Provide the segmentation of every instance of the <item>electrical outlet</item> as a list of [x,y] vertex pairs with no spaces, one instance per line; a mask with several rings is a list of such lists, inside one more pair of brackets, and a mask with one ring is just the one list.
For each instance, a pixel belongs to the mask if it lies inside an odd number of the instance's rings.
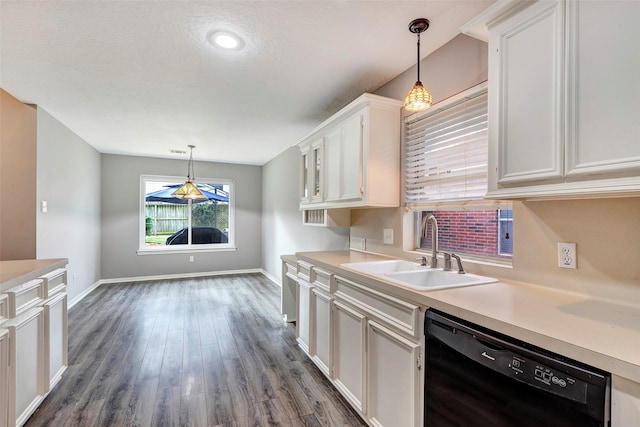
[[383,243],[385,244],[392,245],[394,242],[394,230],[392,229],[384,229],[383,232]]
[[192,255],[190,256],[189,257],[189,262],[192,263],[194,262],[194,256]]
[[566,268],[577,269],[577,260],[576,243],[568,243],[558,242],[558,266],[562,268]]

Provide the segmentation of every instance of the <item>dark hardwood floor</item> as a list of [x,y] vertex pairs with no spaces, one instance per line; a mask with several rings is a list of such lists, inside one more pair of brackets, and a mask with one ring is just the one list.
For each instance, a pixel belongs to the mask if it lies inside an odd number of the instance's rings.
[[27,426],[297,426],[366,426],[312,362],[299,350],[295,341],[295,326],[282,321],[279,312],[279,288],[259,273],[207,278],[111,284],[102,285],[69,311],[69,366],[62,379],[29,420]]

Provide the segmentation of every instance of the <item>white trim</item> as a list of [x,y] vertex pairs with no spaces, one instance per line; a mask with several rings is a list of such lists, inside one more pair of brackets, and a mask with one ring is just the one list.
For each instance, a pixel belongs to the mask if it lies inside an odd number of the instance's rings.
[[102,280],[98,280],[98,281],[73,298],[72,300],[68,302],[68,305],[67,310],[71,309],[72,307],[78,303],[88,295],[94,290],[96,289],[103,283]]
[[106,284],[128,282],[134,282],[158,280],[165,280],[187,278],[194,278],[211,276],[239,274],[256,273],[262,273],[263,269],[256,269],[232,270],[202,272],[184,273],[150,276],[142,276],[106,279],[101,279],[101,284]]
[[238,247],[222,247],[214,248],[209,245],[201,245],[206,247],[201,249],[196,246],[200,245],[180,245],[182,246],[186,246],[189,248],[181,249],[150,249],[154,247],[142,249],[138,249],[136,252],[137,255],[156,255],[177,254],[192,253],[215,252],[223,252],[236,251]]
[[282,281],[277,279],[278,278],[268,273],[266,270],[262,269],[259,271],[268,279],[281,288],[282,288]]
[[282,286],[275,276],[271,275],[261,268],[255,269],[233,270],[188,273],[171,274],[165,275],[128,277],[122,278],[102,279],[97,281],[91,286],[75,297],[68,303],[68,309],[70,309],[93,291],[103,284],[130,282],[136,282],[158,280],[164,280],[213,276],[227,275],[242,274],[259,273],[280,287]]
[[492,5],[465,23],[460,28],[460,32],[467,35],[488,43],[489,35],[489,27],[497,22],[510,16],[530,3],[523,0],[498,0]]

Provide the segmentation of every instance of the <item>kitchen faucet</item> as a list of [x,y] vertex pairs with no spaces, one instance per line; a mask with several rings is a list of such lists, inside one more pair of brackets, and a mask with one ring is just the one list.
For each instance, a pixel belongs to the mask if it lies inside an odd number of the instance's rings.
[[432,213],[423,219],[422,226],[422,237],[426,239],[428,223],[432,223],[432,256],[429,265],[430,268],[438,268],[438,262],[437,256],[438,250],[437,251],[438,238],[438,228],[437,221],[434,215]]

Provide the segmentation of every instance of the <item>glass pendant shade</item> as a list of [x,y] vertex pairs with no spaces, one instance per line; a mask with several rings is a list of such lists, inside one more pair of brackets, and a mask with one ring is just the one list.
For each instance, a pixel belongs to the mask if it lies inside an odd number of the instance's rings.
[[419,18],[412,21],[409,25],[409,31],[417,35],[417,57],[416,61],[417,77],[416,83],[406,96],[404,102],[405,109],[410,112],[418,112],[428,109],[432,104],[432,97],[430,93],[423,85],[420,80],[420,34],[428,29],[430,24],[429,20],[425,18]]
[[172,195],[184,199],[193,199],[191,200],[208,199],[196,186],[192,181],[188,180],[185,184],[178,188]]
[[404,102],[404,106],[407,111],[414,112],[422,111],[428,109],[432,104],[432,97],[429,91],[424,87],[420,81],[417,81],[413,88],[409,92],[406,96]]

